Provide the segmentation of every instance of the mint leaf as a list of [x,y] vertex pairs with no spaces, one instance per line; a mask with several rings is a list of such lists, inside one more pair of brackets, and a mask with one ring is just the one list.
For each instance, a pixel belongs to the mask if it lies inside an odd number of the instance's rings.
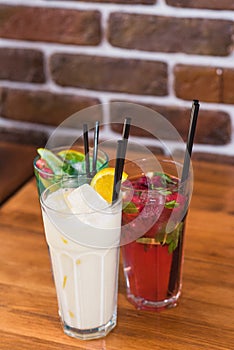
[[169,190],[165,188],[161,187],[157,187],[156,190],[158,190],[159,193],[165,196],[172,194],[173,193]]
[[162,231],[164,232],[157,232],[155,236],[155,240],[161,244],[165,243],[165,236],[166,234],[164,230]]
[[77,175],[77,171],[71,164],[67,163],[63,163],[62,169],[66,174],[73,175]]
[[168,246],[168,252],[171,253],[175,250],[178,244],[178,242],[176,243],[175,241],[171,241],[169,245]]
[[169,233],[167,237],[166,242],[168,245],[168,252],[171,253],[177,248],[180,235],[181,235],[183,227],[183,222],[182,222],[177,225],[177,226],[173,231]]
[[124,213],[135,214],[133,213],[138,213],[138,210],[136,206],[133,202],[127,202],[124,204],[123,211]]
[[167,202],[164,204],[165,208],[169,209],[173,209],[174,208],[179,207],[180,204],[177,202],[175,201],[177,200],[173,200],[169,202]]
[[163,173],[161,177],[168,183],[171,184],[175,184],[178,182],[176,182],[168,175],[164,173]]
[[152,244],[156,245],[161,243],[159,242],[158,242],[153,238],[145,237],[140,237],[142,238],[138,238],[136,241],[136,242],[144,244]]
[[163,231],[159,232],[156,233],[155,238],[154,238],[156,242],[160,243],[161,245],[165,245],[165,243],[168,247],[168,252],[171,253],[177,248],[180,235],[181,235],[183,227],[183,222],[182,222],[178,224],[174,230],[169,233],[166,234],[165,232],[165,228],[164,226]]
[[177,182],[172,178],[168,175],[162,172],[155,172],[154,171],[153,176],[160,176],[162,180],[162,181],[165,185],[168,184],[177,184]]

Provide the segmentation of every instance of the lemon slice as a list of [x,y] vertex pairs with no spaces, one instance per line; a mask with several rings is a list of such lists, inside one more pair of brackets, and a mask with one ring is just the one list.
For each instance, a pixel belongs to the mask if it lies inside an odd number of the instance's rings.
[[67,161],[68,162],[72,164],[80,162],[83,162],[85,159],[85,155],[82,153],[78,151],[71,149],[67,150],[63,150],[58,153],[58,154],[62,159]]
[[55,175],[60,175],[64,174],[64,171],[62,169],[64,162],[52,152],[48,149],[42,148],[38,148],[37,151],[41,158],[45,160],[48,165],[48,167],[52,170]]
[[[113,190],[114,178],[115,169],[108,167],[110,168],[105,168],[99,171],[93,178],[90,185],[94,188],[96,192],[100,194],[108,203],[111,203],[112,199]],[[122,177],[122,181],[126,180],[128,176],[125,172],[123,172]]]

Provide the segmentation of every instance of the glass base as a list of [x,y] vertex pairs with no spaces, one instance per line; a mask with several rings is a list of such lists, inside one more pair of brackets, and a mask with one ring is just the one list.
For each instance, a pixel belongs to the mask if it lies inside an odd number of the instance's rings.
[[62,322],[64,331],[64,333],[71,337],[72,337],[84,340],[88,340],[100,338],[104,337],[116,326],[117,322],[117,316],[113,315],[112,319],[104,325],[102,325],[99,327],[94,328],[90,329],[79,329],[68,326],[65,322]]
[[175,296],[159,301],[151,301],[140,297],[136,297],[136,296],[130,293],[127,293],[127,298],[129,301],[131,303],[139,310],[160,311],[166,309],[173,308],[177,306],[178,304],[178,300],[180,296],[181,292],[179,291]]

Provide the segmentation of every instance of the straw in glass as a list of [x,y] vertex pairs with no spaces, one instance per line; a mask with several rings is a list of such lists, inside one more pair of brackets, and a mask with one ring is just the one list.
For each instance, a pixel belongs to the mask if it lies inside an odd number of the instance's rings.
[[[188,178],[191,158],[194,139],[195,134],[198,115],[199,109],[199,102],[198,100],[194,100],[192,105],[190,123],[188,136],[186,150],[183,167],[182,172],[181,183],[184,184],[184,183]],[[168,288],[169,291],[173,291],[175,289],[176,283],[176,271],[178,271],[179,267],[181,264],[181,260],[182,258],[180,254],[179,256],[179,251],[180,250],[176,249],[173,254],[171,268],[170,277],[169,281]],[[183,243],[183,235],[182,235],[179,240],[179,244],[182,245]],[[182,220],[184,221],[187,215],[187,212]]]
[[90,174],[90,170],[89,153],[89,145],[88,132],[88,128],[87,124],[83,124],[83,136],[84,146],[85,158],[86,174],[88,175]]
[[128,140],[130,131],[131,122],[131,118],[130,117],[126,117],[128,118],[125,118],[123,130],[122,137],[122,139],[124,139]]
[[99,133],[99,123],[97,120],[95,124],[94,135],[94,142],[93,153],[93,157],[92,170],[94,176],[97,170],[97,161],[98,149]]
[[115,165],[114,182],[113,187],[112,204],[114,204],[118,198],[120,190],[120,182],[122,178],[122,174],[123,170],[122,165],[123,162],[120,160],[122,160],[123,150],[123,144],[124,144],[123,140],[119,140],[118,139],[117,144],[116,162]]
[[131,118],[127,117],[129,118],[125,118],[123,129],[122,138],[123,142],[121,154],[120,165],[120,173],[118,177],[120,182],[122,178],[122,174],[124,166],[126,154],[127,147],[130,130],[131,122]]
[[189,171],[191,158],[194,140],[195,133],[196,129],[197,121],[199,110],[199,101],[197,100],[193,100],[193,103],[191,111],[190,123],[188,136],[184,161],[181,179],[182,184],[188,177]]
[[127,147],[128,139],[130,131],[131,122],[131,118],[126,118],[124,124],[122,138],[122,140],[118,140],[117,151],[116,158],[115,171],[113,189],[112,203],[114,203],[118,198],[120,190],[121,183],[125,160]]

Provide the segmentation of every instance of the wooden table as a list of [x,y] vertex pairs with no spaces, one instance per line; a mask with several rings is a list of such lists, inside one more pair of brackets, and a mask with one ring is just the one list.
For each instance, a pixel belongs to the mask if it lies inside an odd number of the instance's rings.
[[65,349],[134,350],[171,349],[176,350],[205,349],[234,350],[234,233],[234,167],[201,163],[195,165],[195,184],[194,193],[188,218],[186,238],[183,286],[183,293],[178,307],[158,313],[138,311],[126,300],[121,267],[118,308],[118,325],[106,338],[92,341],[82,341],[68,337],[63,333],[58,316],[55,291],[51,275],[49,258],[43,230],[36,188],[34,180],[25,185],[23,189],[12,197],[0,210],[0,324],[0,350],[40,350]]

